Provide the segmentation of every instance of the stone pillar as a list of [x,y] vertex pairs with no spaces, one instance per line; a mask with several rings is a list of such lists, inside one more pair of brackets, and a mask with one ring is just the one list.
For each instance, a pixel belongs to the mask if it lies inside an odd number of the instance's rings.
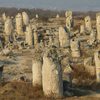
[[57,31],[55,32],[54,33],[55,36],[54,41],[54,45],[59,48],[60,44],[59,43],[59,32]]
[[58,20],[60,18],[59,14],[57,14],[56,17]]
[[74,39],[70,41],[70,45],[72,57],[80,57],[81,55],[80,54],[80,50],[79,41],[78,40],[74,40]]
[[63,88],[62,73],[61,66],[58,60],[58,58],[56,54],[56,50],[52,51],[54,50],[46,50],[45,54],[44,52],[43,61],[42,76],[43,87],[43,91],[45,95],[45,96],[50,97],[62,97],[63,95]]
[[80,25],[80,33],[84,33],[85,32],[85,28],[84,25]]
[[32,76],[33,80],[33,86],[36,87],[42,87],[42,55],[41,57],[42,51],[40,49],[36,49],[32,52],[34,52],[33,55],[32,67],[32,71],[33,77]]
[[37,15],[36,13],[36,19],[40,18],[39,17],[38,13]]
[[96,69],[96,80],[99,84],[100,82],[100,51],[96,51],[94,54],[94,57]]
[[85,20],[85,29],[90,32],[91,32],[92,29],[91,20],[90,16],[86,16],[84,20]]
[[68,30],[69,32],[71,30],[72,24],[72,11],[66,11],[65,15],[66,17],[66,27]]
[[69,35],[63,27],[60,27],[59,30],[59,37],[60,47],[69,47],[70,43],[69,42]]
[[100,13],[97,13],[96,16],[96,22],[97,34],[97,40],[100,41]]
[[33,37],[32,28],[30,24],[26,27],[25,37],[26,39],[26,44],[30,45],[28,46],[33,46]]
[[3,13],[2,16],[3,21],[5,22],[7,18],[5,13]]
[[13,41],[12,32],[13,32],[13,28],[12,19],[8,17],[5,22],[4,26],[5,38],[6,42],[8,42]]
[[21,13],[18,13],[16,16],[16,31],[18,35],[24,35],[23,28],[23,24],[22,17]]
[[25,26],[26,24],[26,27],[29,23],[29,17],[27,13],[26,12],[22,12],[23,22]]
[[37,30],[34,30],[34,46],[37,46],[38,44],[38,34]]
[[93,45],[93,43],[94,43],[96,39],[96,35],[94,31],[92,29],[90,35],[90,36],[88,41],[89,45]]

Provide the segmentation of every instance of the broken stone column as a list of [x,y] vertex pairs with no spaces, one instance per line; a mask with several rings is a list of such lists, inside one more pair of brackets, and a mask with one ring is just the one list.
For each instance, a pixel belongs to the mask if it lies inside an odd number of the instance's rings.
[[84,20],[85,20],[85,29],[90,32],[92,29],[91,20],[90,16],[86,16]]
[[26,24],[26,27],[29,23],[29,17],[27,13],[26,12],[22,12],[23,22],[25,26]]
[[69,47],[70,44],[69,39],[69,35],[63,27],[60,27],[59,30],[59,37],[60,47]]
[[85,28],[84,25],[80,25],[80,33],[84,33],[85,32]]
[[80,57],[81,56],[80,52],[80,48],[79,41],[77,40],[72,39],[70,42],[70,45],[72,57]]
[[100,51],[96,51],[94,54],[94,58],[96,69],[96,80],[99,84],[100,82]]
[[21,13],[18,13],[16,16],[16,31],[18,35],[24,35],[23,28],[23,22]]
[[100,41],[100,13],[97,13],[96,16],[96,22],[97,34],[97,40]]
[[6,42],[8,42],[13,41],[12,36],[13,28],[12,19],[8,17],[5,22],[4,26],[5,38]]
[[33,37],[32,28],[30,24],[26,27],[25,37],[26,39],[26,44],[30,45],[28,46],[33,46]]
[[42,75],[43,89],[43,93],[44,91],[45,96],[50,97],[62,97],[63,95],[63,88],[62,73],[61,66],[59,62],[59,60],[57,54],[57,50],[53,48],[53,49],[48,48],[44,54],[43,58],[43,62]]
[[37,30],[34,30],[34,46],[37,46],[38,44],[38,34]]
[[34,50],[32,64],[32,70],[33,78],[33,82],[32,82],[34,87],[42,87],[42,56],[41,55],[42,53],[41,49],[38,48]]

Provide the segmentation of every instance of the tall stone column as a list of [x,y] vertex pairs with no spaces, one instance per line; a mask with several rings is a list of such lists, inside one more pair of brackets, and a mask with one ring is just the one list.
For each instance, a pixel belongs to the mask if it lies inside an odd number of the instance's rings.
[[84,33],[85,31],[85,26],[84,25],[80,25],[80,33]]
[[33,87],[42,87],[42,64],[43,66],[42,61],[42,50],[38,48],[37,48],[33,51],[33,55],[32,66],[32,72],[33,78],[32,76],[33,82],[32,80]]
[[3,13],[2,16],[3,21],[5,22],[7,18],[5,13]]
[[36,47],[38,44],[38,34],[37,30],[34,30],[34,46]]
[[96,69],[96,80],[99,84],[100,82],[100,51],[96,51],[94,54],[94,57]]
[[9,17],[8,17],[5,22],[4,26],[5,38],[6,42],[8,42],[13,41],[12,32],[13,32],[13,28],[12,19]]
[[69,35],[63,27],[60,27],[59,30],[59,37],[60,47],[69,47],[70,44],[69,39]]
[[72,11],[66,11],[65,15],[66,17],[66,27],[68,30],[69,32],[71,30],[72,24]]
[[33,46],[33,37],[32,28],[30,24],[26,27],[25,38],[26,38],[26,42],[29,46]]
[[29,23],[29,17],[27,13],[26,12],[22,12],[23,22],[23,24],[27,26]]
[[96,16],[96,22],[97,34],[97,40],[100,41],[100,13],[97,13]]
[[16,16],[16,31],[18,35],[24,35],[23,28],[23,22],[21,13],[18,13]]
[[85,29],[90,32],[91,32],[92,28],[91,20],[90,16],[86,16],[84,20],[85,20]]
[[62,97],[63,95],[63,88],[62,73],[61,66],[58,60],[57,53],[56,55],[56,50],[52,50],[54,49],[50,50],[46,50],[45,54],[44,52],[43,61],[42,76],[43,87],[43,91],[45,95],[45,96],[52,97]]
[[72,57],[80,57],[81,56],[80,51],[79,41],[78,40],[74,40],[74,39],[70,41],[70,44]]

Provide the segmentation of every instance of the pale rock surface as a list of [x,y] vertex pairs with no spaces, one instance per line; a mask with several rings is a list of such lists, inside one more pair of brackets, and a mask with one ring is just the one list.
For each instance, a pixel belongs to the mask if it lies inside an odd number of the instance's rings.
[[91,20],[90,16],[86,16],[84,20],[85,20],[85,28],[87,31],[91,31],[92,29]]
[[27,13],[26,12],[22,12],[23,21],[24,25],[28,25],[29,23],[29,17]]
[[72,39],[70,42],[71,51],[72,57],[80,57],[81,56],[80,52],[80,48],[79,41],[77,40]]
[[62,74],[61,67],[58,60],[57,59],[56,57],[55,59],[56,55],[56,51],[48,51],[47,53],[47,50],[43,57],[43,62],[42,75],[43,79],[42,77],[43,87],[43,91],[46,96],[53,97],[51,96],[58,97],[62,97],[63,95],[63,89]]
[[33,44],[33,37],[32,28],[30,24],[26,27],[25,38],[26,36],[26,43],[30,46],[34,45]]
[[100,82],[100,51],[96,51],[94,54],[94,57],[96,69],[96,79],[99,84]]
[[69,39],[69,35],[63,27],[59,27],[59,37],[60,47],[69,47],[70,42]]
[[16,31],[18,35],[24,35],[23,28],[23,21],[21,13],[18,13],[16,16]]

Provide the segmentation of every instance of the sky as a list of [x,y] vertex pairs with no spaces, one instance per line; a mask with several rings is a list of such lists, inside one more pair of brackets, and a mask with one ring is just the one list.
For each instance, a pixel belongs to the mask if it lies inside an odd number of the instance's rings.
[[98,10],[100,10],[100,0],[0,0],[0,7],[9,7],[24,8],[41,8],[45,9],[60,10],[65,10],[80,11],[86,11],[95,10],[93,11]]

